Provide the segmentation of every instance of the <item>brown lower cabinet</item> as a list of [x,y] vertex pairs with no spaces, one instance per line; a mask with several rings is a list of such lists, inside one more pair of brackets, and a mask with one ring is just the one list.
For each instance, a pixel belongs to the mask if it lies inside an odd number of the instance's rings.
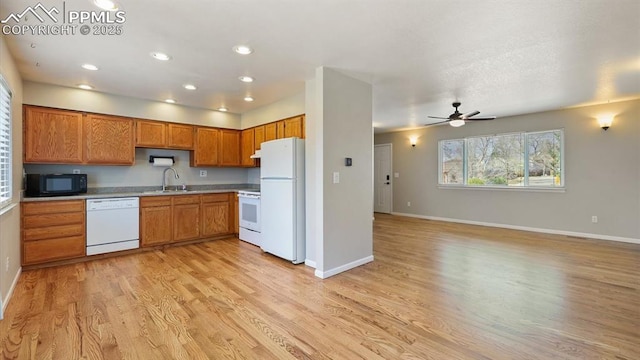
[[[212,238],[237,233],[237,202],[235,193],[216,193],[214,194],[195,194],[140,197],[140,233],[141,247],[150,247],[200,239]],[[22,266],[38,265],[86,257],[86,223],[85,200],[62,200],[60,201],[46,201],[22,202],[21,210]]]
[[85,232],[85,200],[70,200],[64,201],[30,202],[21,204],[22,260],[22,265],[32,265],[61,260],[71,259],[85,256],[86,249]]
[[140,227],[140,234],[141,246],[152,246],[162,244],[170,243],[173,237],[172,230],[172,205],[171,196],[155,196],[151,197],[140,197],[140,217],[139,221]]
[[200,238],[200,201],[201,195],[188,195],[184,196],[172,196],[173,227],[173,242],[192,240]]
[[235,193],[219,193],[215,194],[177,195],[140,197],[140,232],[141,246],[145,247],[206,238],[234,233],[233,229],[234,219],[231,210],[231,201]]
[[232,193],[222,193],[220,194],[203,194],[201,202],[202,229],[201,236],[206,237],[215,236],[225,234],[233,233],[233,221],[231,209],[232,205],[230,197],[236,194]]

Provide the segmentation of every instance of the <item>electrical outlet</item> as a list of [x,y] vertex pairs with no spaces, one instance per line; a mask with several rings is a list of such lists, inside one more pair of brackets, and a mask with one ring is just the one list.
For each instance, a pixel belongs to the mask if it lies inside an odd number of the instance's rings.
[[594,215],[594,216],[591,217],[591,219],[592,223],[598,223],[598,217]]
[[411,202],[407,202],[407,206],[410,207],[411,207]]
[[207,170],[200,170],[200,177],[207,177]]
[[80,174],[80,169],[73,169],[72,172],[74,174]]

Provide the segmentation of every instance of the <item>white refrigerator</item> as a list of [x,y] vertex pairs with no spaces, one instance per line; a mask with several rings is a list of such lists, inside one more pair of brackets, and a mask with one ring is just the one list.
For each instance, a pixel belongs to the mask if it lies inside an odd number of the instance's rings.
[[261,150],[260,187],[261,197],[261,222],[262,250],[290,261],[296,264],[304,262],[305,258],[305,243],[304,160],[304,140],[297,138],[286,138],[261,143]]

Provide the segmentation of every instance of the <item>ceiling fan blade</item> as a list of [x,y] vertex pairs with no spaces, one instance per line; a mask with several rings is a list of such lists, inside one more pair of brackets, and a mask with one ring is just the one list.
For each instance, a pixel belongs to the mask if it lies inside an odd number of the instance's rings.
[[432,126],[439,125],[451,122],[448,120],[439,122],[427,124],[423,125],[426,127]]
[[428,116],[428,118],[439,119],[449,120],[449,118],[447,117],[442,117]]
[[477,118],[473,118],[463,119],[466,121],[476,121],[489,120],[493,120],[497,118],[494,116],[490,116],[492,117]]
[[481,112],[477,111],[474,111],[461,115],[460,119],[466,119],[473,116],[477,115]]

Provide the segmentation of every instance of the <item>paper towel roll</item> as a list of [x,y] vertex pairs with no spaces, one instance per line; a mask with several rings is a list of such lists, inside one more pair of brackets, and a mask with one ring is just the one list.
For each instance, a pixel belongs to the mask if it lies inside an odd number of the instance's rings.
[[173,166],[173,160],[170,158],[154,158],[153,161],[153,166],[156,167],[169,167]]

